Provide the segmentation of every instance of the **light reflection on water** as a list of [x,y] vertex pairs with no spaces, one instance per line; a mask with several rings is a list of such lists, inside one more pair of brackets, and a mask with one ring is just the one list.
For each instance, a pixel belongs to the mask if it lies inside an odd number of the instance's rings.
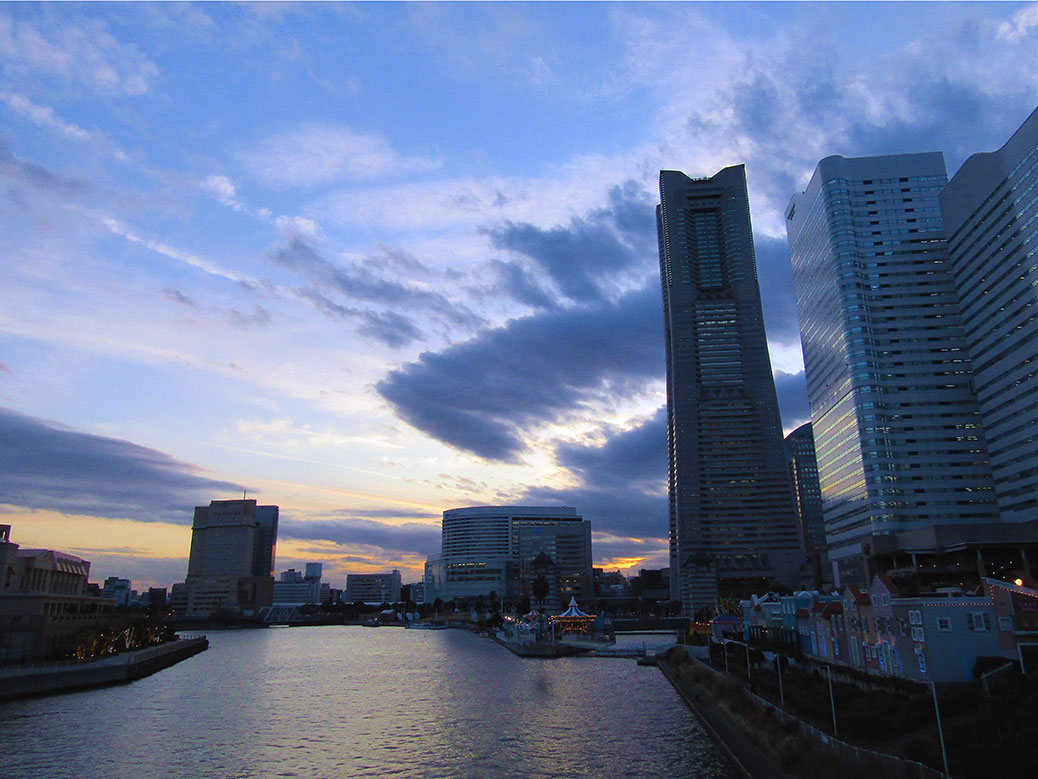
[[199,777],[690,777],[725,779],[736,775],[657,669],[638,667],[633,660],[605,658],[519,659],[493,642],[462,631],[407,631],[397,628],[325,627],[212,632],[210,650],[157,674],[128,685],[0,705],[1,774],[7,779],[38,777],[193,779]]

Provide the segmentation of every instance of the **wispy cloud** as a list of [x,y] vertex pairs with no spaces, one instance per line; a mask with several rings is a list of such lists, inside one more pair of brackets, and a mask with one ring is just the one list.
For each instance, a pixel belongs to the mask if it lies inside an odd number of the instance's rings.
[[23,75],[42,76],[85,87],[99,94],[135,96],[146,94],[159,73],[158,69],[134,44],[123,44],[113,37],[104,24],[96,20],[80,18],[73,24],[54,23],[54,18],[38,24],[26,19],[14,20],[7,13],[0,15],[0,58],[5,61],[4,72],[10,76]]
[[436,170],[442,164],[433,158],[403,155],[396,151],[384,137],[374,134],[363,134],[346,127],[314,124],[306,124],[296,129],[270,136],[249,149],[241,151],[238,156],[257,179],[274,188],[310,187],[329,183],[370,179],[398,169],[410,172]]
[[90,139],[90,133],[76,125],[65,121],[60,118],[52,107],[35,104],[30,100],[22,95],[6,92],[0,92],[0,101],[4,102],[13,111],[25,117],[39,126],[55,131],[68,138],[79,141],[85,141]]

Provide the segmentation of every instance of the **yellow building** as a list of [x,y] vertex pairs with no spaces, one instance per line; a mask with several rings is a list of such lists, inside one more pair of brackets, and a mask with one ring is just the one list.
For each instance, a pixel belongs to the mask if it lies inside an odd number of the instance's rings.
[[88,592],[89,562],[73,555],[58,551],[41,549],[22,549],[10,540],[10,525],[0,525],[0,664],[51,659],[64,655],[70,649],[76,635],[109,619],[114,609],[114,601]]

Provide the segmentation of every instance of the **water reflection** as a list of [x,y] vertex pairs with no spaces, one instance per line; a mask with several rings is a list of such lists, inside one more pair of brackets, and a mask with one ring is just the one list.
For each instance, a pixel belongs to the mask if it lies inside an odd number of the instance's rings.
[[520,659],[490,641],[463,632],[329,627],[213,632],[209,651],[149,678],[124,686],[0,705],[0,733],[5,744],[4,777],[271,777],[562,777],[698,777],[724,779],[733,775],[716,748],[656,669],[640,668],[630,659],[569,658],[551,661]]

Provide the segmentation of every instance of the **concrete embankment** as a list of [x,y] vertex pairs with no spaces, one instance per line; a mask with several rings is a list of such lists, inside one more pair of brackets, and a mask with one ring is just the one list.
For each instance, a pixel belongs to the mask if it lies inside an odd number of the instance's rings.
[[657,655],[657,665],[688,707],[725,753],[738,773],[747,779],[790,779],[789,775],[783,771],[776,760],[762,751],[734,720],[711,700],[708,693],[690,680],[680,678],[675,669],[663,659],[662,655]]
[[125,683],[144,677],[175,664],[208,648],[208,640],[203,637],[174,641],[140,650],[125,652],[110,658],[80,663],[50,664],[20,668],[0,669],[0,701],[42,695],[67,692],[94,687]]

